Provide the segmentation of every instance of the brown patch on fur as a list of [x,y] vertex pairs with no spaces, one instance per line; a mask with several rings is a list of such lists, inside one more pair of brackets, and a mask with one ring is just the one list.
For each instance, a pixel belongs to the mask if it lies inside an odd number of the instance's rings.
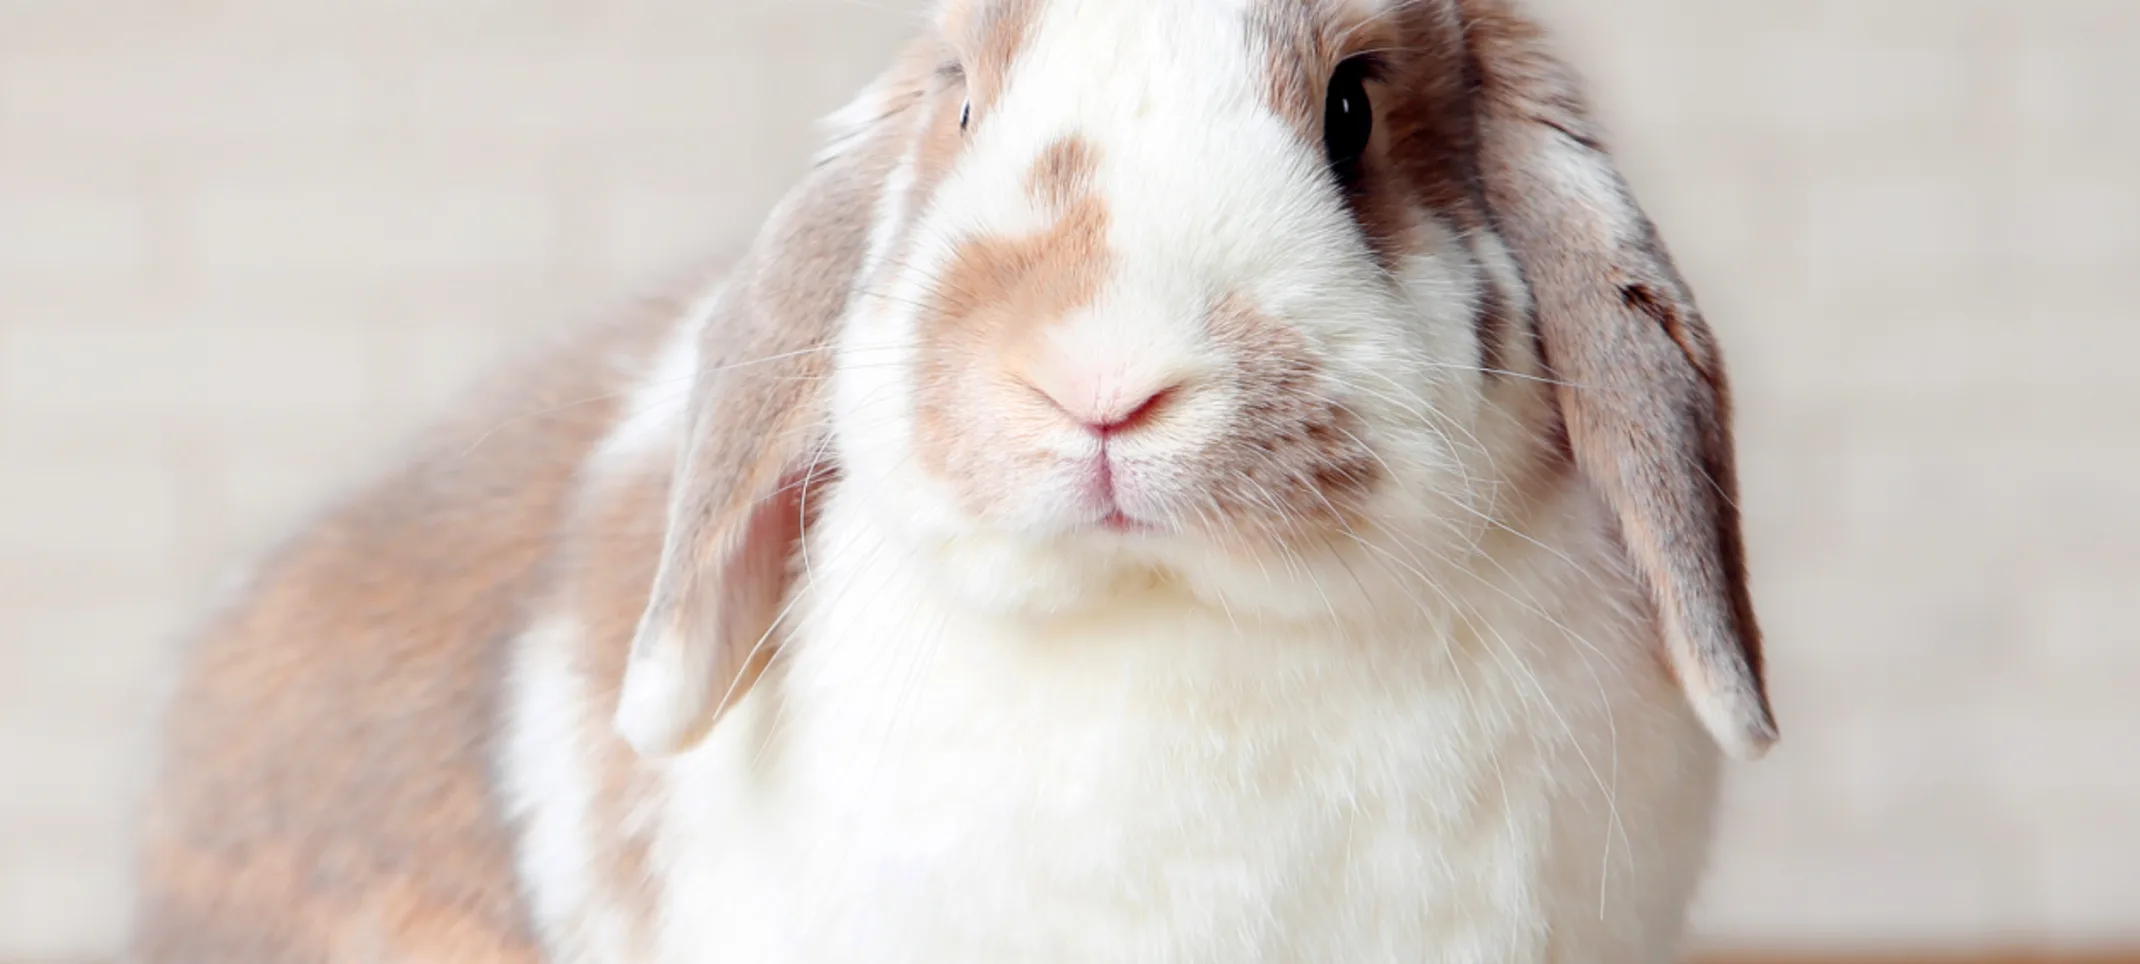
[[[1270,71],[1272,107],[1294,125],[1306,142],[1320,150],[1325,96],[1331,72],[1349,56],[1371,56],[1377,66],[1368,86],[1376,115],[1376,130],[1358,181],[1346,197],[1366,239],[1385,268],[1394,268],[1404,256],[1418,253],[1434,232],[1424,231],[1420,217],[1438,219],[1455,238],[1492,229],[1479,166],[1479,66],[1465,34],[1473,28],[1455,1],[1396,5],[1382,15],[1364,18],[1358,5],[1344,0],[1267,0],[1254,15]],[[1510,312],[1506,295],[1481,275],[1481,302],[1474,316],[1480,366],[1489,379],[1509,366],[1513,337],[1537,338],[1536,330]]]
[[1310,143],[1321,144],[1327,83],[1333,70],[1346,58],[1362,52],[1387,53],[1400,44],[1393,24],[1386,19],[1363,16],[1358,4],[1347,0],[1262,0],[1250,12],[1250,36],[1261,45],[1266,71],[1266,96],[1273,109]]
[[1104,202],[1088,193],[1071,193],[1089,182],[1093,156],[1090,148],[1069,138],[1046,149],[1027,180],[1036,192],[1059,204],[1060,215],[1050,227],[1031,235],[1009,238],[979,236],[959,244],[936,286],[936,299],[924,313],[920,326],[918,440],[924,464],[941,474],[970,481],[978,489],[984,467],[1001,457],[979,433],[968,431],[955,414],[961,405],[980,404],[1009,391],[1005,385],[1043,345],[1046,329],[1096,298],[1110,262],[1105,240],[1110,216]]
[[198,850],[174,850],[160,856],[155,867],[158,885],[174,893],[217,894],[222,906],[250,912],[206,911],[203,904],[158,903],[160,917],[140,923],[128,960],[176,964],[301,960],[356,964],[382,960],[432,959],[500,964],[541,961],[539,953],[519,934],[502,930],[405,878],[386,878],[336,901],[293,904],[292,895],[317,893],[321,858],[316,849],[264,838],[247,852],[245,872],[235,875],[227,861]]
[[1063,211],[1088,194],[1096,168],[1094,149],[1082,138],[1070,137],[1058,140],[1046,148],[1027,179],[1029,193],[1050,211]]
[[[1367,242],[1384,268],[1392,270],[1435,236],[1419,219],[1438,219],[1454,237],[1486,229],[1489,221],[1478,183],[1473,77],[1460,20],[1452,3],[1405,4],[1379,16],[1365,17],[1356,2],[1267,0],[1253,13],[1254,34],[1265,51],[1272,108],[1294,126],[1305,142],[1320,152],[1329,79],[1341,63],[1352,57],[1369,57],[1376,66],[1367,84],[1375,116],[1375,132],[1346,199]],[[1474,315],[1480,366],[1490,378],[1508,364],[1508,339],[1516,335],[1503,294],[1482,277],[1482,300]],[[1469,247],[1449,253],[1472,257]]]
[[1206,317],[1206,334],[1230,362],[1223,376],[1239,400],[1231,421],[1209,450],[1198,457],[1194,474],[1207,485],[1219,514],[1248,534],[1275,539],[1313,528],[1344,528],[1357,523],[1362,505],[1380,477],[1380,465],[1359,436],[1360,419],[1332,397],[1316,353],[1303,334],[1266,316],[1242,299],[1228,298]]
[[196,643],[166,720],[159,780],[147,807],[139,874],[135,956],[154,961],[338,960],[345,949],[370,949],[384,958],[530,962],[540,960],[519,903],[510,839],[490,784],[506,642],[515,635],[566,514],[575,474],[615,411],[613,376],[590,358],[644,358],[659,329],[642,320],[597,330],[506,374],[487,401],[436,432],[413,463],[341,504],[270,559],[244,595]]
[[1458,233],[1480,227],[1485,222],[1475,186],[1474,148],[1461,26],[1448,3],[1407,3],[1379,16],[1363,18],[1357,4],[1335,0],[1264,0],[1252,13],[1252,36],[1260,46],[1266,66],[1270,104],[1319,155],[1322,151],[1325,108],[1331,74],[1350,57],[1370,57],[1375,66],[1367,85],[1376,125],[1356,181],[1345,196],[1369,244],[1385,268],[1394,267],[1403,256],[1418,252],[1428,237],[1415,222],[1420,216],[1440,218]]

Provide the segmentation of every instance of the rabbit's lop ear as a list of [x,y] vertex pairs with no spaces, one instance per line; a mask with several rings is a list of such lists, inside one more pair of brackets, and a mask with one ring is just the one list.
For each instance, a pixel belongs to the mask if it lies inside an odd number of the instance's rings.
[[1571,71],[1546,51],[1539,30],[1506,0],[1461,0],[1477,94],[1480,170],[1493,222],[1513,250],[1531,294],[1537,327],[1576,465],[1616,514],[1624,542],[1658,609],[1667,662],[1697,714],[1722,747],[1742,760],[1760,756],[1778,736],[1765,690],[1759,633],[1748,590],[1738,511],[1727,380],[1718,348],[1660,239],[1607,154]]
[[834,120],[834,140],[805,180],[776,210],[704,324],[684,443],[671,490],[668,527],[651,595],[637,628],[613,724],[624,739],[642,754],[661,755],[688,749],[707,733],[721,712],[748,691],[773,653],[812,503],[835,472],[828,455],[827,398],[831,343],[868,249],[876,203],[912,132],[904,121],[920,101],[922,75],[910,56]]

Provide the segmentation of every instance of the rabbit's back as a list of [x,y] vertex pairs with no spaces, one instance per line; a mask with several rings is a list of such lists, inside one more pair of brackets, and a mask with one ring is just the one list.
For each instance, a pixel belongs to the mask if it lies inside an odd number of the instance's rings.
[[507,371],[422,441],[412,459],[328,510],[276,552],[191,644],[164,724],[157,780],[144,809],[131,959],[146,963],[429,959],[478,962],[540,960],[514,878],[511,837],[491,777],[507,645],[546,586],[579,469],[617,416],[619,380],[649,354],[672,313],[665,311],[576,334]]

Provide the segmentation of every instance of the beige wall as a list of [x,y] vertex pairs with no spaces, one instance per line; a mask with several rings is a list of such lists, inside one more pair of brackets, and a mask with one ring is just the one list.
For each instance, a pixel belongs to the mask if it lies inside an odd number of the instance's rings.
[[[2140,940],[2140,482],[2140,385],[2130,376],[2140,333],[2140,3],[2118,0],[1555,0],[1553,8],[1623,140],[1625,162],[1719,326],[1741,382],[1746,504],[1787,740],[1769,761],[1743,771],[1701,930],[1718,941],[1839,943]],[[505,346],[540,328],[589,315],[744,237],[805,154],[805,124],[871,71],[906,26],[899,0],[518,0],[0,0],[0,959],[48,960],[109,950],[121,915],[120,832],[163,646],[218,579]]]

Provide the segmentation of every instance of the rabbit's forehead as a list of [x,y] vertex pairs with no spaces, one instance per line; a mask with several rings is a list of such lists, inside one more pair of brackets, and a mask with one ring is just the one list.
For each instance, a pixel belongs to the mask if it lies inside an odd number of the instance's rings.
[[984,99],[1002,90],[1012,72],[1033,73],[1033,60],[1052,65],[1055,83],[1075,88],[1078,80],[1158,74],[1153,80],[1166,80],[1169,68],[1194,67],[1207,85],[1220,75],[1255,84],[1284,107],[1299,76],[1320,77],[1345,49],[1375,44],[1389,30],[1394,10],[1431,0],[946,0],[941,9],[944,34],[958,54],[975,89]]
[[920,211],[915,243],[932,252],[951,239],[967,239],[983,246],[945,249],[949,265],[928,264],[958,278],[966,294],[997,290],[986,279],[1030,281],[1039,266],[1058,266],[1081,282],[1048,286],[1056,294],[1084,293],[1040,315],[1068,315],[1079,304],[1136,286],[1137,296],[1183,316],[1210,298],[1281,285],[1269,267],[1277,262],[1308,270],[1352,257],[1353,233],[1345,204],[1330,194],[1321,136],[1322,103],[1330,69],[1361,44],[1375,44],[1380,23],[1435,0],[1405,0],[1403,9],[1374,0],[976,0],[947,8],[946,34],[966,77],[972,127],[942,136],[959,144]]
[[[1037,342],[1051,328],[1113,329],[1125,339],[1152,335],[1164,318],[1192,328],[1218,303],[1231,299],[1281,315],[1322,310],[1307,301],[1338,298],[1369,260],[1346,204],[1331,188],[1319,127],[1327,68],[1378,6],[1347,0],[996,0],[953,12],[957,52],[967,78],[971,126],[936,131],[937,143],[957,146],[914,179],[932,186],[906,233],[915,254],[891,259],[923,276],[920,318],[923,343],[960,346],[957,357]],[[1304,132],[1293,108],[1315,111],[1315,132]],[[960,115],[961,97],[950,97],[940,108]]]
[[[1094,186],[1112,202],[1152,201],[1178,217],[1196,213],[1197,195],[1232,197],[1251,184],[1265,188],[1268,200],[1299,186],[1304,161],[1320,167],[1323,102],[1330,73],[1349,53],[1390,45],[1397,0],[967,0],[950,8],[945,28],[965,74],[975,127],[966,146],[963,181],[982,181],[981,195],[1008,198],[1046,151],[1068,138],[1084,143],[1100,158]],[[1415,7],[1433,0],[1403,0]]]

